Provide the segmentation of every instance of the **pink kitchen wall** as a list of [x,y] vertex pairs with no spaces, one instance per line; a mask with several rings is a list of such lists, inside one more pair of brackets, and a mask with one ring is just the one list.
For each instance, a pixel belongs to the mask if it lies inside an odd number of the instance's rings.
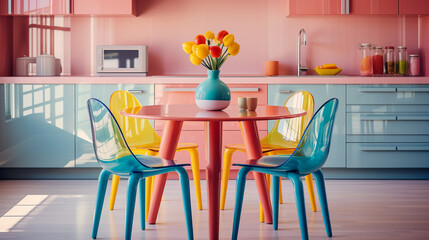
[[342,74],[359,74],[358,43],[367,42],[382,46],[392,45],[393,46],[406,45],[411,53],[421,52],[423,41],[422,37],[427,36],[427,20],[414,16],[323,16],[285,17],[286,1],[280,0],[261,1],[257,0],[219,0],[214,2],[197,0],[147,0],[138,2],[138,17],[103,17],[75,16],[71,18],[70,48],[71,52],[71,75],[95,75],[95,46],[107,44],[140,44],[149,46],[149,75],[184,74],[205,74],[205,67],[191,65],[187,54],[182,51],[181,44],[186,41],[192,41],[197,34],[203,34],[208,30],[215,32],[225,29],[234,34],[237,42],[242,46],[238,56],[230,57],[221,69],[223,74],[264,74],[264,60],[280,60],[280,74],[296,74],[297,54],[297,38],[299,29],[304,28],[307,33],[307,45],[303,50],[309,68],[326,63],[335,63],[344,70]]
[[11,47],[9,46],[12,46],[13,36],[12,37],[13,31],[13,19],[10,17],[4,16],[0,16],[0,76],[8,76],[12,75],[12,61],[13,57],[12,56],[13,52]]

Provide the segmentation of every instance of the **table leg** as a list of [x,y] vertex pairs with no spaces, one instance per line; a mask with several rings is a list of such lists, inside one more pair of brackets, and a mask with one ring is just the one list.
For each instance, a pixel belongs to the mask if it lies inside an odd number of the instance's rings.
[[[168,159],[163,163],[166,165],[175,165],[174,161],[173,161],[180,135],[183,123],[182,121],[166,121],[164,129],[160,146],[159,157],[164,159]],[[167,174],[163,174],[155,176],[155,181],[152,196],[149,212],[148,219],[148,224],[155,224],[163,192],[167,178]]]
[[[258,132],[256,121],[244,121],[240,123],[242,124],[243,138],[246,148],[247,155],[249,159],[249,164],[255,164],[257,160],[262,157],[262,151],[259,137]],[[266,181],[265,174],[253,172],[259,195],[262,205],[265,216],[265,220],[267,224],[272,224],[272,211],[270,199]]]
[[206,157],[206,161],[207,165],[206,168],[207,190],[209,225],[209,239],[219,239],[219,224],[220,182],[221,167],[222,153],[222,122],[205,122],[205,135]]

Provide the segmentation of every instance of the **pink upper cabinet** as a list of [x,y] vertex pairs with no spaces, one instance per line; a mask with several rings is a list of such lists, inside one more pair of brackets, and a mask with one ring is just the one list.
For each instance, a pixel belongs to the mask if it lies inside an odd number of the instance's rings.
[[74,0],[74,7],[73,11],[75,15],[136,15],[136,0]]
[[341,4],[342,0],[287,0],[287,15],[332,15],[341,14]]
[[355,15],[361,15],[398,14],[398,0],[288,0],[287,8],[287,15],[341,15],[339,14],[348,15],[346,14]]
[[348,5],[349,3],[349,9],[350,14],[363,15],[368,15],[391,14],[395,15],[398,14],[398,0],[349,0]]
[[[3,15],[5,6],[6,13],[10,7],[11,15],[61,15],[70,14],[71,10],[71,0],[11,0],[9,1],[5,0],[1,0],[0,10]],[[11,5],[9,7],[8,3]]]
[[427,0],[399,0],[399,14],[429,14],[429,1]]

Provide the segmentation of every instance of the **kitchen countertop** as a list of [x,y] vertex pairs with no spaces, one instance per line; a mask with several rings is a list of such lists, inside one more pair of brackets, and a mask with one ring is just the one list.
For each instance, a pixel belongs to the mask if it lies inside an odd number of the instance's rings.
[[[223,76],[219,77],[227,84],[429,84],[429,77],[372,77],[350,76],[336,75],[338,76],[319,76],[315,75],[307,76],[275,76],[269,77],[261,75],[239,76],[230,75],[232,76]],[[168,75],[164,76],[149,76],[145,77],[125,76],[64,76],[42,77],[35,76],[23,77],[10,76],[0,77],[0,84],[5,83],[28,84],[172,84],[176,83],[185,84],[199,84],[208,77],[201,75],[177,75],[179,76]]]

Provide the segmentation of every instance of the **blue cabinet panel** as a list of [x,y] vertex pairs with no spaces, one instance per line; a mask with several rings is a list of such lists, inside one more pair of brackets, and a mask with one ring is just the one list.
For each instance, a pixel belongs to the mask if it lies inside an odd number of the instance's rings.
[[[345,85],[292,85],[282,84],[280,85],[268,85],[268,104],[273,105],[278,105],[282,106],[287,98],[294,92],[304,90],[310,92],[313,96],[315,100],[315,111],[325,102],[331,98],[335,97],[339,99],[339,105],[336,117],[333,131],[331,148],[327,162],[324,166],[327,167],[346,167],[346,134],[345,136],[346,128],[345,110],[346,102],[345,92],[346,93]],[[273,123],[269,122],[269,129],[271,129]]]
[[429,85],[347,85],[347,104],[351,105],[354,104],[389,104],[387,105],[396,104],[410,104],[414,105],[427,104],[429,103]]
[[90,98],[98,98],[108,106],[109,105],[110,95],[117,90],[126,90],[134,94],[142,105],[154,105],[154,85],[150,84],[139,85],[129,84],[80,84],[76,86],[76,160],[76,167],[99,167],[93,152],[92,139],[90,128],[90,125],[87,107],[87,100]]
[[350,168],[429,168],[429,143],[347,143],[347,167]]
[[74,140],[74,122],[75,118],[74,103],[74,85],[48,84],[4,84],[0,92],[2,108],[2,115],[0,121],[0,130],[2,136],[0,139],[0,167],[5,168],[64,168],[75,167]]

